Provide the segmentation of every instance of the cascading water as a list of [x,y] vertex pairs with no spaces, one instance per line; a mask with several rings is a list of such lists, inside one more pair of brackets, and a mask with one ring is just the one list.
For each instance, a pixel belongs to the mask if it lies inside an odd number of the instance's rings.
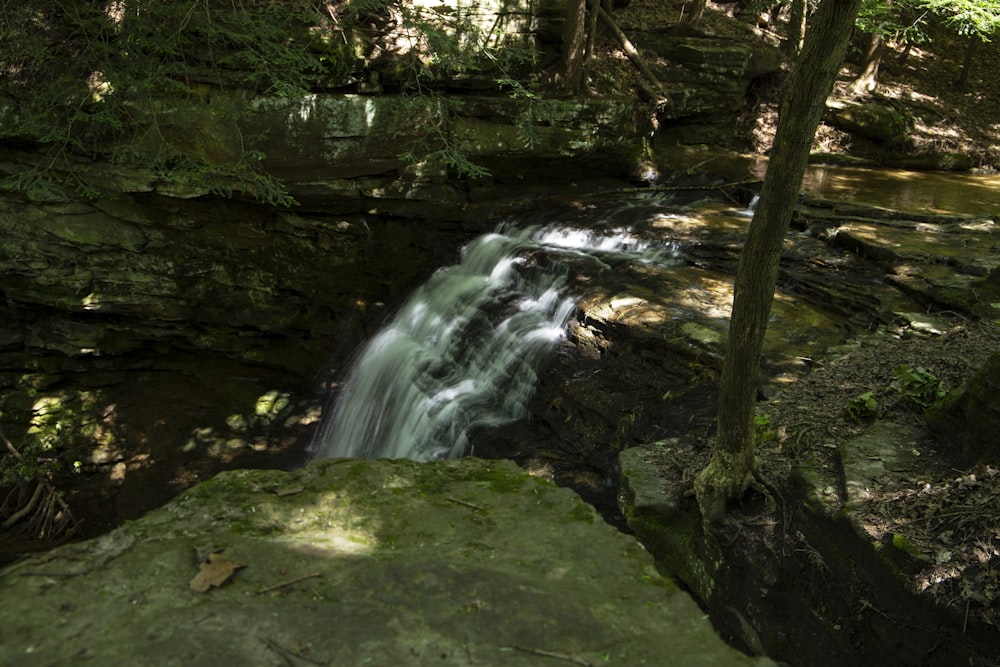
[[638,262],[662,261],[669,251],[618,230],[603,234],[561,226],[487,233],[465,247],[459,264],[440,270],[412,294],[392,320],[364,347],[352,368],[331,418],[325,420],[311,448],[315,457],[406,458],[423,461],[466,455],[469,432],[477,428],[502,425],[526,416],[526,406],[535,388],[538,370],[564,337],[565,328],[576,307],[568,290],[568,268],[563,259],[580,257],[603,264],[602,255],[627,256]]

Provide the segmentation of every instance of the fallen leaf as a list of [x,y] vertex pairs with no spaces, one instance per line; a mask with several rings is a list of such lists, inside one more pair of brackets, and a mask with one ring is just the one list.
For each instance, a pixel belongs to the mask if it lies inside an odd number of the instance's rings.
[[220,586],[227,582],[237,570],[247,566],[220,553],[212,553],[205,562],[201,563],[199,573],[190,581],[190,587],[192,591],[203,593],[214,587]]

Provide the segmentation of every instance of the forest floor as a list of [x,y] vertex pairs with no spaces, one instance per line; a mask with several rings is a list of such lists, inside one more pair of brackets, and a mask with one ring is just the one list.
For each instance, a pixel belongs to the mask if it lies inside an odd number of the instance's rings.
[[[1000,638],[1000,518],[1000,462],[973,462],[963,458],[960,443],[933,435],[920,412],[907,407],[895,370],[904,367],[927,369],[948,388],[959,388],[982,364],[987,356],[1000,348],[1000,325],[950,315],[935,320],[941,325],[934,333],[887,327],[860,336],[855,342],[816,359],[810,373],[788,384],[757,406],[760,472],[773,488],[787,491],[803,468],[813,468],[818,478],[834,481],[826,503],[849,518],[861,539],[868,542],[883,559],[896,561],[896,571],[905,589],[947,611],[959,624]],[[754,536],[762,525],[784,525],[792,531],[781,539],[803,540],[791,557],[815,561],[797,565],[799,569],[826,569],[816,552],[788,520],[781,496],[771,498],[769,490],[757,487],[731,509],[727,530]],[[646,460],[658,468],[667,496],[687,494],[692,477],[707,463],[712,445],[711,424],[701,424],[682,438],[680,446],[652,450]],[[888,458],[874,462],[883,472],[851,499],[849,475],[845,475],[845,447],[868,432],[880,434],[889,450],[902,450],[908,465],[896,466]],[[878,403],[879,418],[853,419],[847,412],[853,400],[870,391]],[[829,595],[864,596],[860,582],[826,582]],[[764,549],[765,543],[751,539],[738,541],[743,550]],[[970,643],[969,653],[981,659],[968,664],[988,664]]]
[[[813,148],[816,153],[845,154],[877,161],[885,153],[964,155],[975,169],[1000,170],[1000,78],[994,75],[1000,68],[1000,39],[977,44],[965,87],[955,85],[961,73],[969,42],[949,28],[929,23],[924,27],[931,40],[911,49],[902,63],[903,48],[887,43],[881,62],[877,89],[870,93],[854,93],[850,87],[857,75],[861,44],[854,42],[832,95],[837,99],[881,103],[904,111],[914,125],[904,145],[888,146],[869,141],[822,124],[817,133]],[[704,19],[694,34],[778,45],[781,39],[781,22],[764,14],[753,17],[734,13],[738,3],[709,3]],[[750,93],[758,98],[756,105],[746,114],[743,130],[746,151],[763,155],[769,150],[778,116],[783,76],[766,78]],[[677,30],[678,21],[684,16],[686,0],[634,0],[625,8],[614,11],[614,17],[627,34],[631,30]],[[590,66],[595,94],[622,86],[634,88],[639,72],[629,64],[615,39],[607,34],[598,45],[599,58]]]

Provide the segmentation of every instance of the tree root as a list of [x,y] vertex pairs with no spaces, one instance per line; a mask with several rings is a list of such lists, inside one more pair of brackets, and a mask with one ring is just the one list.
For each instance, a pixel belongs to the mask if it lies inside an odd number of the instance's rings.
[[[36,535],[41,540],[54,539],[64,532],[74,530],[78,525],[69,507],[63,499],[60,492],[50,483],[36,477],[34,489],[29,499],[22,505],[14,510],[0,525],[0,529],[7,530],[27,519],[27,531]],[[0,428],[0,437],[10,454],[20,461],[24,457]],[[13,491],[18,492],[21,486],[31,482],[24,482]]]
[[734,454],[715,448],[708,464],[694,478],[694,492],[705,526],[717,523],[725,517],[727,502],[741,497],[752,484],[759,464],[751,451],[747,460],[741,453]]

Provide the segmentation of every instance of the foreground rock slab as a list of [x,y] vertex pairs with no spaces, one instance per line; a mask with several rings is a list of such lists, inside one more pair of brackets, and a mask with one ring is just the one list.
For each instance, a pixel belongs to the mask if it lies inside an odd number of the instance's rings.
[[184,493],[168,505],[101,538],[69,546],[17,563],[0,574],[0,665],[271,665],[294,664],[351,665],[598,665],[772,665],[768,660],[750,658],[724,644],[691,598],[656,572],[652,558],[634,538],[612,529],[572,492],[526,474],[510,462],[469,459],[425,464],[402,461],[332,460],[318,462],[294,472],[240,470],[224,473]]

